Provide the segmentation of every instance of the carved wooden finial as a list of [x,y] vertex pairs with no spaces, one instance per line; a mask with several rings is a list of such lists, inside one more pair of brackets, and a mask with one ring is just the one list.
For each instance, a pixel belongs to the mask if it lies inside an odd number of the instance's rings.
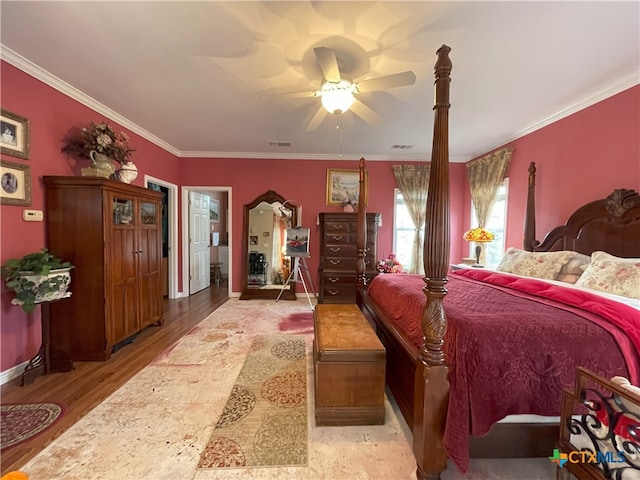
[[624,216],[627,211],[633,208],[640,203],[640,195],[633,190],[625,189],[616,189],[606,199],[605,207],[608,213],[615,217],[620,218]]

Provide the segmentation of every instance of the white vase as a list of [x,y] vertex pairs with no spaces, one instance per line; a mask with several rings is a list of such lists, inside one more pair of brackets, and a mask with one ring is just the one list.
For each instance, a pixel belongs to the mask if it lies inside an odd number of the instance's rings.
[[113,174],[112,178],[126,184],[130,183],[137,178],[138,170],[136,166],[133,162],[130,162],[125,164]]
[[115,171],[115,166],[113,160],[107,156],[94,150],[91,150],[90,157],[92,163],[91,167],[81,169],[82,176],[91,176],[105,178],[111,177]]

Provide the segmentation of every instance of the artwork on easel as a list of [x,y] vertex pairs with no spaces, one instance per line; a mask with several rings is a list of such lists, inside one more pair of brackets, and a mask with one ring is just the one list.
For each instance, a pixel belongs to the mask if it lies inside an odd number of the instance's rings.
[[306,228],[297,227],[286,230],[286,256],[308,258],[309,256],[309,237],[310,229]]

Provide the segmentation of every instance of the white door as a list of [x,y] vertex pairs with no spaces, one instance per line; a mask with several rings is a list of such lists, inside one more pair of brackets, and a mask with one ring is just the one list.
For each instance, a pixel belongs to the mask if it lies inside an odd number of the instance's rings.
[[209,211],[210,197],[196,192],[189,192],[189,224],[190,280],[190,294],[195,293],[210,286],[210,240],[209,229],[210,224]]

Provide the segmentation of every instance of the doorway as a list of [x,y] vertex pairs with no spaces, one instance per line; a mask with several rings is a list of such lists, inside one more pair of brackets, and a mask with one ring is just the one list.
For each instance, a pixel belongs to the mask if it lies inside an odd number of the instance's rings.
[[144,181],[146,188],[163,193],[162,210],[162,281],[163,295],[167,295],[169,299],[178,298],[178,236],[177,232],[178,228],[177,216],[178,210],[178,186],[162,180],[145,174]]
[[[204,196],[208,197],[207,201],[198,204],[208,203],[208,218],[206,235],[209,262],[218,263],[222,276],[222,281],[213,283],[220,288],[226,288],[229,296],[231,292],[232,278],[231,228],[232,224],[231,207],[231,187],[213,187],[183,186],[182,191],[182,216],[183,248],[182,252],[183,272],[183,296],[194,294],[202,285],[202,281],[193,282],[202,272],[202,245],[203,223],[195,220],[197,216],[194,211],[194,205],[189,199]],[[210,270],[207,264],[207,276]],[[210,276],[206,277],[210,282]]]

